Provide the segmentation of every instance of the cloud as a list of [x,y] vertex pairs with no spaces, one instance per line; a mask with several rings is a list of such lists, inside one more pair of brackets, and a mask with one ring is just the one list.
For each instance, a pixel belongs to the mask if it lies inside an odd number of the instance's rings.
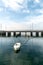
[[[29,22],[35,24],[39,24],[37,23],[43,22],[43,15],[38,15],[40,16],[32,16],[30,17],[28,16],[25,18],[27,22],[25,23]],[[28,18],[29,18],[29,19],[28,20]]]
[[36,12],[39,13],[43,14],[43,8],[41,9],[36,9]]
[[1,20],[0,25],[0,30],[10,30],[8,31],[12,30],[16,31],[14,30],[43,30],[43,15],[39,16],[37,16],[29,17],[25,18],[25,20],[21,22],[17,23],[19,22],[8,20],[9,21],[3,20]]
[[[24,23],[28,25],[26,26],[31,26],[31,29],[36,30],[43,30],[43,15],[38,15],[40,16],[35,16],[31,17],[27,16],[29,17],[25,18],[27,20],[25,22],[27,23]],[[29,18],[29,19],[28,20],[28,18]]]
[[31,11],[29,11],[27,3],[28,3],[28,0],[2,0],[2,2],[3,2],[5,7],[7,8],[11,8],[11,10],[18,11],[22,11],[24,13],[29,13]]
[[1,13],[4,9],[0,7],[0,11]]
[[[0,20],[1,21],[0,24],[0,30],[6,30],[6,31],[10,30],[8,31],[13,30],[11,31],[15,30],[13,31],[18,30],[27,30],[28,28],[28,26],[25,24],[21,22],[19,23],[15,21],[7,20],[9,21],[4,20]],[[30,28],[31,27],[29,27],[29,28]]]
[[29,0],[2,0],[2,2],[3,2],[5,7],[7,8],[11,8],[11,10],[21,13],[30,13],[30,10],[32,12],[31,15],[33,12],[33,15],[36,15],[38,13],[36,11],[36,14],[34,13],[35,11],[36,9],[40,9],[43,8],[43,6],[42,8],[43,4],[42,1],[38,0],[31,0],[33,1]]
[[35,0],[36,3],[40,3],[40,0]]
[[25,10],[24,8],[23,13],[30,13],[30,10]]
[[18,4],[18,3],[22,4],[24,0],[2,0],[3,4],[4,2],[5,7],[9,7],[16,11],[22,8],[23,8],[23,6]]
[[[8,10],[5,12],[5,14],[7,13],[7,15],[4,15],[9,17],[6,19],[6,17],[4,18],[4,20],[2,19],[2,20],[0,20],[1,22],[0,22],[0,30],[32,30],[32,29],[43,29],[43,8],[41,8],[39,7],[40,4],[39,4],[40,0],[33,0],[32,2],[30,1],[28,2],[28,0],[2,0],[3,3],[3,2],[6,9],[11,8],[11,11]],[[0,12],[3,11],[3,8],[0,8]],[[13,11],[17,11],[17,13],[15,13],[15,15],[13,14],[14,12]],[[33,1],[35,1],[36,2],[35,4],[32,4],[33,3]],[[21,11],[20,14],[18,13],[20,9]],[[18,22],[18,19],[20,19],[21,17],[22,21],[19,20]],[[14,20],[13,16],[15,17],[15,20]],[[39,14],[39,15],[36,16],[36,14]],[[15,17],[16,14],[17,18]],[[28,13],[25,15],[25,13]],[[29,2],[31,3],[29,4]],[[38,3],[37,5],[36,3]],[[20,15],[21,13],[22,15]],[[34,6],[34,5],[36,5]],[[12,10],[14,10],[12,11]],[[40,14],[40,13],[42,13]],[[29,16],[29,15],[31,15]],[[23,17],[23,16],[25,16]],[[28,3],[28,4],[27,4]],[[29,7],[28,7],[29,6]],[[13,13],[12,13],[13,12]],[[30,14],[29,14],[30,13]],[[29,15],[28,15],[29,14]],[[20,16],[19,16],[20,15]],[[8,20],[7,20],[8,19]],[[13,20],[12,20],[13,19]]]

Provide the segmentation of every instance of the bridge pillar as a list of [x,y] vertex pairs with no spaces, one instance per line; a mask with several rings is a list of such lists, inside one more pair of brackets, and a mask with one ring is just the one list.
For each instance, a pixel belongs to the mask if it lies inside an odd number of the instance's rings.
[[26,32],[26,36],[30,37],[31,36],[31,32]]
[[36,37],[39,37],[39,32],[36,32]]
[[15,36],[14,35],[14,32],[11,32],[11,37]]
[[6,32],[2,32],[1,35],[2,33],[2,37],[6,37]]
[[6,32],[6,37],[8,37],[8,32]]
[[11,32],[8,32],[8,37],[11,37]]
[[39,37],[39,33],[37,32],[31,32],[31,37]]
[[31,37],[33,37],[32,32],[29,33],[31,33]]
[[26,33],[25,32],[21,32],[21,36],[25,37],[26,35]]
[[13,37],[17,36],[16,35],[16,32],[13,32]]
[[17,37],[22,35],[21,34],[20,32],[15,32],[15,36]]
[[36,37],[36,32],[33,32],[31,33],[32,37]]
[[11,37],[11,32],[6,32],[6,37]]
[[43,37],[43,32],[41,32],[41,37]]
[[0,31],[0,33],[0,38],[2,35]]
[[39,32],[39,37],[41,37],[41,32]]
[[2,31],[4,32],[0,32],[0,37],[6,37],[6,32]]

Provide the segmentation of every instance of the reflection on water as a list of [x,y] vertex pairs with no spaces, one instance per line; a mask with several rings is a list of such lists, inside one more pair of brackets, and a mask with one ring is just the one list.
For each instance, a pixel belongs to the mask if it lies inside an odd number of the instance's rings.
[[[43,38],[30,38],[20,37],[16,38],[10,37],[12,38],[0,38],[0,65],[43,65]],[[22,44],[22,46],[19,52],[20,53],[15,53],[13,49],[13,45],[17,42],[23,43]]]

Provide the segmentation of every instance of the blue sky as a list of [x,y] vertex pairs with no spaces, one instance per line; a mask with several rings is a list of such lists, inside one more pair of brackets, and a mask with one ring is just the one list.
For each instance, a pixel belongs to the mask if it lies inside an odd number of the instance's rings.
[[38,29],[43,29],[43,0],[0,0],[0,30],[26,30],[37,29],[40,30]]

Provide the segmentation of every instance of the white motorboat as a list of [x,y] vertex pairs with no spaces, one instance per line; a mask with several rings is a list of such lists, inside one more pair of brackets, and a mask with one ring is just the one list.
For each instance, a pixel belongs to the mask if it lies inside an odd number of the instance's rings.
[[16,43],[14,46],[14,50],[16,51],[20,50],[21,44],[22,43]]

